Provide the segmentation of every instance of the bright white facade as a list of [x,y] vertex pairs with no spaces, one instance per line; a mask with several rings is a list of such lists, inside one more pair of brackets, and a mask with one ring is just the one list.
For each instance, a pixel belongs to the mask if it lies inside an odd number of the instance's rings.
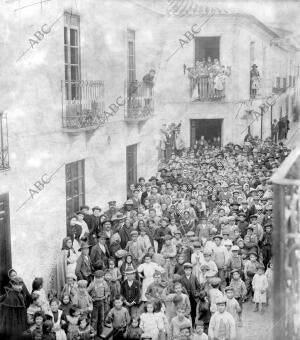
[[[147,179],[156,172],[157,164],[159,130],[164,122],[182,121],[182,133],[186,146],[190,145],[190,119],[222,119],[222,143],[242,141],[253,116],[244,117],[244,106],[239,114],[239,118],[235,118],[238,102],[249,100],[250,42],[255,41],[253,62],[257,64],[264,81],[261,94],[249,107],[257,110],[272,92],[277,77],[284,78],[295,75],[295,52],[290,49],[284,50],[275,44],[278,35],[254,19],[234,15],[220,14],[209,20],[197,35],[205,37],[220,37],[219,53],[221,63],[232,68],[232,72],[224,102],[191,102],[188,93],[188,78],[183,73],[183,64],[193,66],[195,43],[194,38],[186,44],[168,61],[169,56],[179,45],[179,40],[195,24],[201,24],[205,18],[200,15],[196,17],[163,15],[132,1],[92,1],[80,2],[61,0],[25,9],[15,11],[18,2],[1,5],[0,27],[3,33],[2,50],[0,57],[0,83],[1,89],[0,108],[7,116],[9,156],[9,168],[0,171],[0,206],[3,198],[5,223],[0,224],[2,233],[1,252],[9,257],[7,246],[11,243],[11,263],[29,286],[36,275],[49,279],[66,230],[66,203],[67,199],[66,168],[68,164],[84,160],[84,173],[79,174],[81,185],[84,177],[84,187],[74,189],[84,194],[86,204],[90,206],[98,205],[107,210],[107,201],[114,199],[121,205],[126,200],[127,170],[126,147],[137,144],[135,177],[143,176]],[[128,37],[134,33],[136,79],[141,81],[143,76],[153,67],[156,71],[156,78],[153,115],[147,120],[128,119],[127,105],[123,106],[100,128],[66,128],[62,123],[62,109],[67,110],[63,97],[65,80],[65,45],[70,53],[72,46],[64,41],[64,26],[72,30],[73,25],[78,28],[79,63],[81,80],[103,82],[104,94],[101,99],[106,109],[118,99],[125,97],[130,68],[128,61]],[[289,97],[288,114],[292,111],[292,96],[296,88],[292,87],[283,93],[273,108],[273,118],[279,118],[281,106],[282,114],[286,113],[286,98]],[[270,135],[270,109],[263,119],[263,137]],[[260,135],[260,120],[251,126],[252,135]],[[286,65],[288,59],[289,69],[277,65]],[[42,178],[50,183],[41,185]],[[75,17],[68,27],[69,17]],[[19,59],[26,49],[28,53]],[[34,34],[43,29],[44,33]],[[68,62],[69,73],[72,65]],[[11,242],[8,233],[10,228]]]

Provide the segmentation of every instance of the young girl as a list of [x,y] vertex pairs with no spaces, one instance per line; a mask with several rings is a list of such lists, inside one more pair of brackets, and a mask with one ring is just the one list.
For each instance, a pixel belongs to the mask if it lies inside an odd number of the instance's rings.
[[84,313],[88,315],[89,314],[92,312],[93,308],[92,298],[90,296],[87,291],[87,286],[88,282],[85,280],[80,280],[78,283],[78,291],[77,302],[76,304],[78,308],[80,314],[84,314]]
[[155,304],[155,315],[158,319],[163,321],[163,327],[159,334],[159,339],[161,340],[165,340],[169,338],[169,323],[165,314],[166,307],[164,303],[165,302],[157,301]]
[[75,275],[75,270],[76,270],[78,254],[75,251],[73,247],[73,243],[71,237],[67,237],[63,239],[61,255],[57,264],[57,276],[58,292],[60,293],[63,286],[66,280],[66,278],[67,274],[71,274]]
[[40,297],[39,293],[35,291],[31,294],[32,302],[28,308],[27,309],[27,322],[29,326],[33,325],[35,322],[34,317],[36,312],[42,312]]
[[164,324],[162,319],[157,317],[158,316],[154,314],[154,307],[153,302],[148,301],[146,304],[145,308],[145,312],[141,314],[140,319],[140,326],[144,334],[148,334],[147,335],[152,337],[152,340],[158,340],[159,333],[163,333],[162,332],[164,328]]
[[139,326],[139,318],[137,317],[133,317],[130,324],[127,328],[127,330],[124,336],[126,339],[133,340],[137,340],[141,339],[141,334],[142,336],[143,331]]
[[78,290],[77,281],[76,283],[77,277],[73,274],[67,274],[66,278],[66,282],[62,290],[62,296],[66,294],[68,294],[70,297],[72,303],[75,304],[77,303],[78,294]]
[[78,334],[78,327],[79,313],[80,315],[79,309],[75,306],[73,305],[70,309],[69,313],[66,317],[66,318],[68,322],[68,334],[67,336],[68,340],[74,340],[77,338]]
[[125,257],[125,259],[120,268],[120,271],[124,281],[125,280],[126,280],[125,272],[128,268],[132,268],[132,266],[135,270],[136,268],[136,267],[132,260],[132,256],[129,254],[128,253]]
[[268,284],[266,300],[266,306],[268,306],[270,301],[272,288],[273,282],[273,265],[271,261],[270,261],[267,269],[265,274],[267,278]]
[[46,313],[51,310],[49,304],[45,291],[43,287],[43,278],[38,277],[40,278],[35,278],[32,284],[32,292],[34,292],[37,294],[39,294],[39,302],[43,312]]
[[164,271],[162,267],[152,261],[150,256],[151,255],[147,254],[144,257],[144,263],[143,263],[138,267],[138,271],[139,273],[141,278],[143,278],[142,288],[141,301],[147,301],[145,294],[149,285],[153,282],[153,275],[156,270],[162,272]]
[[26,331],[23,333],[25,336],[29,335],[31,339],[38,340],[42,339],[43,331],[43,326],[44,316],[43,312],[39,311],[36,311],[33,316],[32,318],[33,322],[31,327]]
[[90,340],[95,338],[96,333],[94,329],[90,324],[87,316],[85,315],[83,315],[79,317],[77,325],[78,325],[78,340]]
[[52,319],[53,325],[52,331],[55,332],[56,340],[66,340],[67,338],[65,332],[62,328],[66,323],[67,322],[66,317],[61,310],[58,309],[59,305],[59,300],[55,298],[53,298],[50,302],[50,311],[48,314]]
[[252,281],[252,285],[254,292],[253,303],[254,301],[256,305],[254,310],[256,313],[260,309],[263,314],[264,310],[264,305],[266,302],[266,293],[268,286],[268,281],[266,276],[264,272],[264,267],[263,265],[259,265],[257,269],[257,273],[254,276]]
[[59,307],[60,311],[61,309],[65,315],[69,314],[69,311],[72,305],[70,297],[68,294],[64,294],[62,297],[61,303]]
[[54,331],[53,330],[53,322],[50,320],[45,320],[43,324],[43,340],[56,340],[56,336]]

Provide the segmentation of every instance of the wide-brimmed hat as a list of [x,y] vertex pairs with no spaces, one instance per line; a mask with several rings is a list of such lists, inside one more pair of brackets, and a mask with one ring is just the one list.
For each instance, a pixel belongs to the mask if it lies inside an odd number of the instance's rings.
[[126,218],[127,217],[120,212],[117,212],[116,214],[112,216],[111,221],[120,220],[122,220]]
[[88,249],[92,247],[92,246],[85,242],[81,242],[80,248],[77,250],[80,251],[83,249]]

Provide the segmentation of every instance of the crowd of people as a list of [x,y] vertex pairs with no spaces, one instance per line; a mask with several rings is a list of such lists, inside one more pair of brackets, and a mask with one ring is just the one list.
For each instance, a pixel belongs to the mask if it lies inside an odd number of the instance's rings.
[[189,92],[190,98],[194,98],[200,100],[220,100],[225,97],[225,90],[226,82],[229,78],[231,74],[231,68],[228,66],[221,65],[219,60],[216,58],[212,61],[211,57],[207,57],[207,61],[204,59],[200,61],[196,61],[195,67],[188,67],[184,64],[184,74],[187,70],[187,74],[190,82],[189,88]]
[[108,210],[104,211],[98,206],[93,207],[83,206],[70,220],[57,265],[57,285],[49,292],[44,291],[42,278],[34,278],[30,294],[21,278],[13,269],[8,272],[10,283],[0,301],[0,327],[2,332],[22,334],[30,339],[83,340],[96,338],[169,340],[237,340],[237,332],[243,325],[243,303],[253,304],[253,312],[268,313],[272,283],[272,241],[273,219],[272,208],[273,192],[269,178],[289,153],[285,146],[275,144],[269,139],[265,141],[254,140],[241,146],[230,143],[224,147],[204,143],[195,148],[185,149],[180,156],[173,154],[168,162],[161,166],[157,174],[148,179],[141,177],[130,186],[130,192],[127,200],[122,208],[117,208],[116,201],[110,201]]

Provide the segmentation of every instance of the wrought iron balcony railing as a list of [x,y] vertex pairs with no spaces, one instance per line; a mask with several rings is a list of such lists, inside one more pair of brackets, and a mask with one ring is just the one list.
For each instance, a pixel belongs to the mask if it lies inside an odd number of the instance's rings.
[[127,110],[125,110],[125,119],[127,120],[140,121],[148,119],[152,115],[154,111],[154,90],[152,84],[147,84],[143,82],[134,81],[134,82],[129,83],[126,87],[125,91],[127,92]]
[[225,96],[225,82],[220,82],[217,86],[216,83],[217,80],[208,76],[201,76],[195,79],[191,78],[189,78],[190,84],[190,96],[192,100],[201,101],[220,101],[224,100]]
[[74,129],[87,128],[93,128],[97,126],[105,124],[104,111],[104,85],[103,81],[81,80],[83,81],[69,82],[62,81],[62,124],[63,128]]
[[9,168],[9,157],[8,138],[8,132],[7,119],[7,115],[4,115],[3,112],[0,112],[0,170],[4,170]]

